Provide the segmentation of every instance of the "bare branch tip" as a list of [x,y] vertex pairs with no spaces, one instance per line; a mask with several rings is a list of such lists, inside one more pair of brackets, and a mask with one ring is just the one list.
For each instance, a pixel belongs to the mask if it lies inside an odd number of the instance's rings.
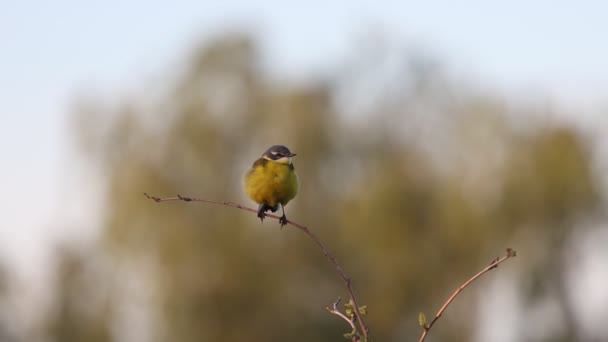
[[147,198],[152,200],[158,203],[159,201],[160,203],[161,199],[157,197],[149,195],[148,193],[144,192],[144,196]]
[[341,298],[339,296],[336,301],[333,304],[333,308],[334,310],[338,310],[338,308],[337,308],[340,302],[341,302]]
[[518,254],[517,253],[514,249],[510,248],[508,248],[506,249],[507,257],[514,257]]

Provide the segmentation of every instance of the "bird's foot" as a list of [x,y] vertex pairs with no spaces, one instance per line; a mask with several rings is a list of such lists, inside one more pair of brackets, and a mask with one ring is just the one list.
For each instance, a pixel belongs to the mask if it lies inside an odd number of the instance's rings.
[[288,221],[286,217],[286,215],[284,215],[279,218],[279,223],[281,224],[281,228],[285,225],[287,225]]
[[265,204],[261,204],[263,205],[260,205],[258,210],[257,213],[258,219],[259,217],[262,223],[265,217],[266,217],[266,213],[265,212],[269,209],[267,205]]
[[265,219],[266,215],[264,212],[262,212],[258,211],[258,215],[257,213],[258,219],[259,217],[262,223],[264,219]]

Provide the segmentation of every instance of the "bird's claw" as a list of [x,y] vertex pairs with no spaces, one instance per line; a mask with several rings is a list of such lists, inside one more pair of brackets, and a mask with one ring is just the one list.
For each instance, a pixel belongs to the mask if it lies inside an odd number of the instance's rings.
[[264,219],[265,219],[266,215],[266,214],[262,212],[263,213],[258,213],[258,219],[259,217],[262,223]]
[[281,226],[281,228],[285,225],[287,225],[288,221],[285,215],[284,215],[279,218],[279,222]]
[[263,205],[261,206],[260,206],[257,212],[258,219],[259,217],[262,223],[263,221],[266,216],[266,215],[265,211],[267,210],[265,206]]

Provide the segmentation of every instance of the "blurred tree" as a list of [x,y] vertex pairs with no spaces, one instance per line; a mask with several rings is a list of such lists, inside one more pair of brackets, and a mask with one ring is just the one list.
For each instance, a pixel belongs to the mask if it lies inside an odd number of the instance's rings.
[[9,287],[10,285],[10,271],[3,262],[0,262],[0,341],[11,342],[20,340],[15,335],[16,332],[14,328],[15,320],[14,307],[11,306],[9,301],[12,294]]
[[96,257],[95,253],[90,251],[86,254],[67,247],[59,250],[58,255],[59,264],[57,274],[57,283],[54,287],[55,291],[53,309],[46,328],[51,341],[71,342],[82,341],[100,342],[111,341],[110,324],[109,316],[111,312],[107,290],[106,274],[93,266],[93,261]]
[[575,233],[577,219],[591,215],[599,208],[600,200],[591,171],[591,162],[588,150],[573,130],[564,128],[555,128],[542,131],[532,137],[525,138],[515,144],[516,153],[511,156],[511,160],[508,164],[501,210],[505,229],[535,230],[527,233],[535,243],[528,252],[523,285],[526,305],[531,309],[547,300],[555,301],[560,312],[555,314],[562,317],[561,331],[545,332],[543,341],[580,341],[582,336],[578,330],[579,322],[573,311],[568,292],[564,265],[567,265],[569,256],[565,253],[567,241]]
[[[299,154],[294,162],[302,183],[301,193],[288,208],[289,218],[311,227],[327,243],[352,278],[361,302],[369,305],[369,323],[376,341],[412,340],[418,335],[417,312],[436,310],[452,289],[523,234],[534,238],[542,248],[519,251],[523,256],[537,254],[521,278],[534,274],[541,293],[529,292],[532,297],[542,296],[563,269],[554,257],[577,216],[593,211],[599,200],[594,192],[588,152],[575,131],[567,127],[535,132],[524,138],[508,126],[508,109],[495,99],[469,96],[460,84],[453,87],[428,63],[404,59],[413,69],[410,82],[397,82],[396,89],[372,107],[362,125],[351,125],[351,113],[338,113],[334,102],[336,90],[332,79],[303,84],[273,81],[261,68],[255,41],[235,33],[202,45],[161,98],[129,99],[115,112],[95,103],[83,105],[75,117],[83,151],[101,171],[107,185],[106,209],[103,223],[103,244],[112,260],[142,279],[154,296],[149,305],[159,312],[159,324],[150,325],[158,341],[336,341],[345,330],[344,323],[322,310],[338,296],[346,297],[343,286],[321,253],[301,233],[268,220],[261,225],[254,215],[209,205],[178,203],[158,205],[142,197],[142,191],[160,195],[182,194],[221,200],[244,201],[241,191],[241,175],[268,145],[283,143]],[[69,274],[77,274],[81,264],[69,261],[61,292],[71,296],[61,302],[61,318],[53,334],[69,340],[106,340],[107,308],[94,317],[89,339],[66,327],[91,324],[81,319],[72,303],[80,282]],[[441,341],[468,341],[474,328],[471,296],[465,294],[432,333]],[[568,326],[555,338],[572,336],[576,326]],[[153,272],[141,271],[148,262],[154,264]]]

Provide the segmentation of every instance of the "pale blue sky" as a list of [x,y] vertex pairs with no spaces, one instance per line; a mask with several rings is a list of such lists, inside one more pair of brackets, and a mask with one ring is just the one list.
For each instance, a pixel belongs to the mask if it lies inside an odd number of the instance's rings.
[[66,151],[69,141],[66,114],[81,88],[102,90],[104,94],[120,94],[147,81],[151,75],[165,73],[185,57],[195,42],[228,29],[249,29],[261,39],[264,54],[278,75],[296,77],[337,64],[351,52],[357,36],[371,29],[378,29],[389,34],[392,39],[420,44],[437,53],[440,59],[460,70],[468,70],[484,83],[515,93],[532,89],[567,103],[599,102],[608,97],[608,4],[602,1],[460,1],[456,7],[452,1],[310,1],[288,6],[282,1],[114,1],[15,1],[2,2],[0,15],[0,152],[3,162],[0,203],[4,213],[0,226],[0,240],[11,242],[15,251],[35,250],[53,230],[53,225],[63,221],[63,201],[56,198],[74,185],[65,179],[73,166]]

